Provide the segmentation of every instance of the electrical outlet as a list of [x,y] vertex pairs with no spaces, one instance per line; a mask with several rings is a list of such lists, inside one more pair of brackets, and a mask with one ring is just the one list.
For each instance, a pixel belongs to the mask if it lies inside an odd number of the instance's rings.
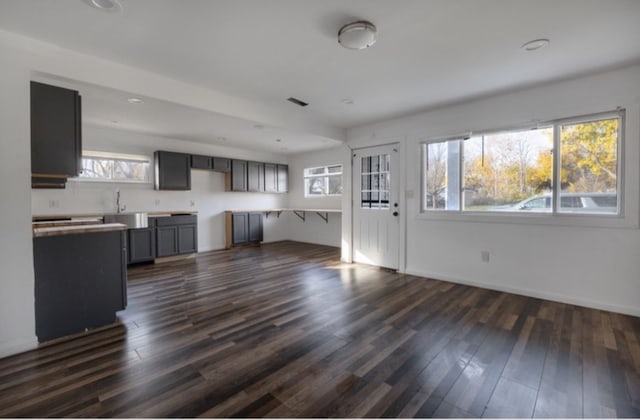
[[481,261],[485,263],[491,262],[490,261],[490,252],[485,250],[486,251],[481,251]]

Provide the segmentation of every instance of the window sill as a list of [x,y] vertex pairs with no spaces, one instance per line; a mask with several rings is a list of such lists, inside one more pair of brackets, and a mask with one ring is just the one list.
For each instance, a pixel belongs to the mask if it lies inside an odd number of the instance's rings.
[[539,225],[569,227],[636,229],[638,228],[638,221],[622,215],[602,215],[580,214],[520,214],[508,213],[504,214],[471,212],[423,211],[414,216],[417,221],[425,221],[459,222],[470,223],[491,223],[506,224],[529,225]]
[[71,178],[67,180],[70,181],[80,183],[95,183],[118,184],[125,184],[148,185],[154,184],[150,181],[146,181],[124,180],[114,180],[102,179],[80,178]]

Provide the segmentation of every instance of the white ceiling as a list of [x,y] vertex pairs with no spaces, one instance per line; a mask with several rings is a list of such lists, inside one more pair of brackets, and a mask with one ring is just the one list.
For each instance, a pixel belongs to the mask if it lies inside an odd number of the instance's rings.
[[[90,7],[82,0],[0,0],[0,28],[57,44],[67,48],[137,67],[284,110],[296,106],[284,100],[291,95],[311,104],[303,110],[322,124],[346,128],[464,100],[640,61],[640,0],[212,0],[120,0],[123,6],[122,13],[106,13]],[[379,31],[378,43],[364,51],[345,50],[338,45],[336,35],[340,26],[356,19],[367,19],[376,24]],[[528,54],[518,47],[535,38],[550,38],[551,46]],[[175,127],[174,134],[192,135],[182,131],[188,124]],[[344,98],[354,99],[354,105],[342,104]],[[216,136],[235,137],[218,132]],[[249,135],[240,131],[236,137]]]
[[[116,129],[208,144],[215,144],[247,149],[285,154],[293,154],[335,146],[342,143],[341,141],[253,122],[243,119],[231,117],[178,104],[107,88],[44,74],[37,74],[33,79],[37,81],[76,90],[82,95],[83,123]],[[127,100],[132,97],[144,100],[142,104],[131,104]]]

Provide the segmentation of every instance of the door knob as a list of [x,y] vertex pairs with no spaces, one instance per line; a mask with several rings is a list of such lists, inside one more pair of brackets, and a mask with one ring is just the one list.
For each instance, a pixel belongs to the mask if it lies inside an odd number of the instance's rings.
[[398,211],[394,211],[393,213],[394,214],[392,215],[397,217],[399,214],[399,212]]

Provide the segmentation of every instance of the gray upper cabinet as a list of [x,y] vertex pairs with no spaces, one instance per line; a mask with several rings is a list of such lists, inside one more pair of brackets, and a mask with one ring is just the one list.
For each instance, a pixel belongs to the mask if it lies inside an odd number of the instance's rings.
[[247,165],[247,190],[250,192],[265,192],[264,171],[264,163],[260,162],[254,162],[250,161]]
[[230,172],[231,170],[231,159],[226,158],[214,157],[212,159],[212,168],[214,171],[223,172]]
[[288,192],[288,166],[279,164],[277,166],[277,192],[284,193]]
[[247,191],[247,161],[233,159],[231,162],[231,170],[227,177],[229,181],[227,186],[227,190],[232,191]]
[[278,165],[270,163],[264,163],[264,184],[265,186],[264,191],[269,193],[273,193],[278,192],[277,166]]
[[187,154],[163,151],[157,151],[154,153],[155,163],[155,184],[154,186],[156,190],[191,190],[191,155]]
[[41,179],[40,184],[44,184],[43,179],[50,178],[63,179],[78,176],[82,168],[81,98],[77,91],[58,87],[36,82],[31,82],[31,158],[32,176]]
[[191,155],[191,168],[194,169],[201,169],[208,170],[212,169],[212,158],[208,156],[196,155]]

